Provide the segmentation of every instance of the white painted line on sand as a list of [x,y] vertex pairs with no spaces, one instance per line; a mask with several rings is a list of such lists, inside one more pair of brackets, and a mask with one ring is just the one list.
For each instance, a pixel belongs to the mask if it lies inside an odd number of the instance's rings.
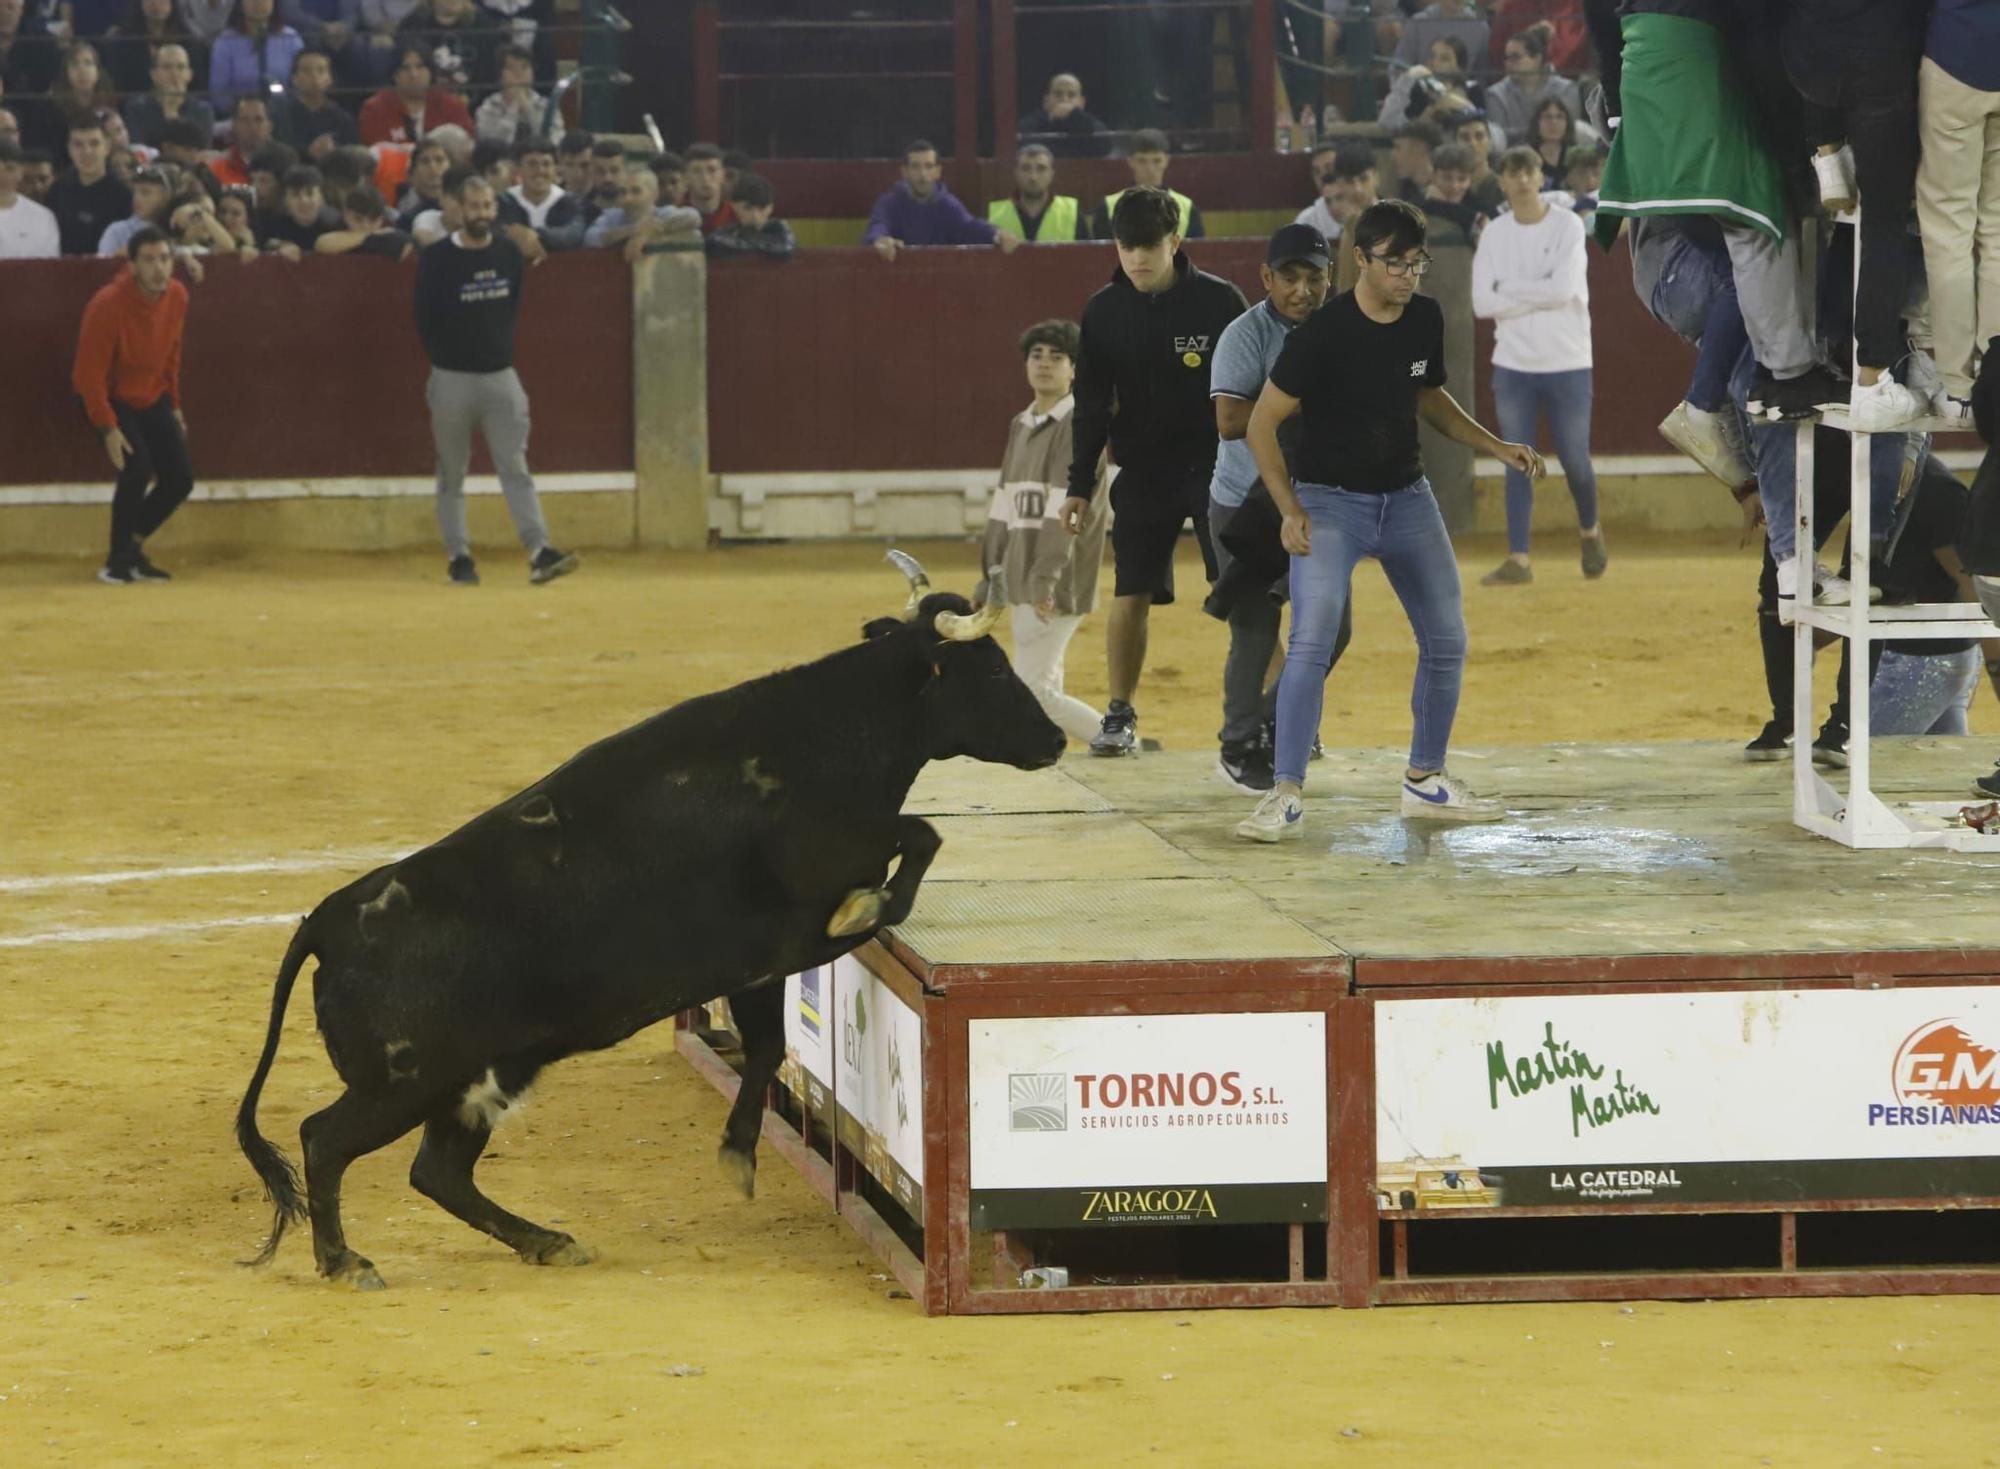
[[54,944],[81,944],[131,941],[196,933],[220,929],[292,925],[298,923],[304,915],[287,913],[123,926],[91,927],[65,927],[12,936],[0,936],[0,949],[28,948]]
[[34,893],[74,888],[110,886],[125,883],[224,875],[303,872],[366,864],[369,868],[397,860],[404,853],[366,852],[340,852],[248,862],[203,864],[27,877],[0,877],[0,893]]

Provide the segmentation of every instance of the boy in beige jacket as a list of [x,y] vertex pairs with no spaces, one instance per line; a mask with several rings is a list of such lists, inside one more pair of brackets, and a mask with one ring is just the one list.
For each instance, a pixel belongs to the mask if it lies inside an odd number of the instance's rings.
[[1108,523],[1109,496],[1095,495],[1077,536],[1067,534],[1057,513],[1066,495],[1072,444],[1073,383],[1080,336],[1078,325],[1067,320],[1048,320],[1031,327],[1019,341],[1034,402],[1012,421],[982,546],[982,566],[1004,566],[1013,637],[1013,667],[1051,717],[1072,739],[1087,743],[1100,729],[1100,713],[1063,691],[1066,647],[1085,616],[1094,608],[1099,567]]

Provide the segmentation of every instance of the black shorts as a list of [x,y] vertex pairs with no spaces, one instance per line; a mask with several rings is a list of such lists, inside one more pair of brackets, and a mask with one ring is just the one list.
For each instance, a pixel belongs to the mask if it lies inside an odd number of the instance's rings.
[[1122,466],[1110,489],[1114,517],[1111,530],[1115,575],[1115,596],[1150,595],[1153,605],[1170,605],[1175,599],[1173,565],[1181,529],[1192,520],[1203,560],[1207,582],[1215,581],[1218,571],[1209,523],[1208,506],[1212,465],[1165,466]]

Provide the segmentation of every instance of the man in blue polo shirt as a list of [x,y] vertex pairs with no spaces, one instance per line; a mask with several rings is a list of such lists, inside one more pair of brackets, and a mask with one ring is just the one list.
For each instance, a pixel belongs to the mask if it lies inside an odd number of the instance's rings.
[[[1259,277],[1267,295],[1228,326],[1219,337],[1212,362],[1211,386],[1220,444],[1211,483],[1209,513],[1219,578],[1233,558],[1222,542],[1223,533],[1260,478],[1245,437],[1252,408],[1291,331],[1324,304],[1329,288],[1329,245],[1319,231],[1307,224],[1293,223],[1273,233]],[[1218,771],[1225,781],[1248,795],[1271,789],[1277,670],[1273,667],[1288,576],[1282,570],[1266,593],[1250,592],[1235,598],[1228,613],[1230,640],[1223,681],[1223,713]],[[1280,445],[1290,456],[1299,430],[1296,421],[1287,424]],[[1333,661],[1351,636],[1351,620],[1341,627]]]

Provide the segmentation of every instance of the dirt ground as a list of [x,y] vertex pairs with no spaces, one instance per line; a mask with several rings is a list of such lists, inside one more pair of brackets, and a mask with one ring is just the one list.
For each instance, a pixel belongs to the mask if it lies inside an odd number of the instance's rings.
[[[1814,1464],[2000,1464],[1999,1304],[1980,1298],[1207,1313],[926,1321],[796,1177],[769,1156],[754,1203],[727,1190],[712,1161],[724,1105],[674,1057],[664,1027],[546,1075],[529,1112],[498,1135],[480,1179],[503,1202],[574,1233],[599,1256],[587,1269],[532,1269],[413,1194],[405,1179],[413,1138],[362,1161],[347,1177],[347,1228],[391,1286],[368,1296],[318,1282],[300,1236],[263,1272],[240,1270],[269,1218],[229,1124],[255,1059],[289,922],[350,875],[442,833],[596,738],[677,699],[831,649],[903,597],[877,547],[735,549],[702,557],[595,556],[568,582],[531,590],[512,558],[489,552],[480,590],[448,590],[437,557],[178,558],[172,587],[103,588],[78,563],[0,560],[0,1069],[8,1107],[0,1163],[0,1465],[456,1465],[909,1464]],[[1757,563],[1725,540],[1615,544],[1609,577],[1585,585],[1561,545],[1543,547],[1533,588],[1467,591],[1473,650],[1458,733],[1461,743],[1750,737],[1764,716],[1751,612]],[[1411,640],[1378,573],[1359,578],[1356,648],[1335,683],[1325,732],[1335,744],[1394,745],[1406,739]],[[1212,738],[1223,634],[1189,602],[1158,614],[1142,712],[1144,732],[1180,749]],[[297,1121],[335,1091],[300,987],[262,1110],[263,1131],[295,1153]],[[1092,623],[1071,654],[1073,690],[1102,699],[1101,630]],[[969,546],[919,546],[941,586],[970,579]],[[1500,553],[1477,542],[1463,549],[1470,581]]]

